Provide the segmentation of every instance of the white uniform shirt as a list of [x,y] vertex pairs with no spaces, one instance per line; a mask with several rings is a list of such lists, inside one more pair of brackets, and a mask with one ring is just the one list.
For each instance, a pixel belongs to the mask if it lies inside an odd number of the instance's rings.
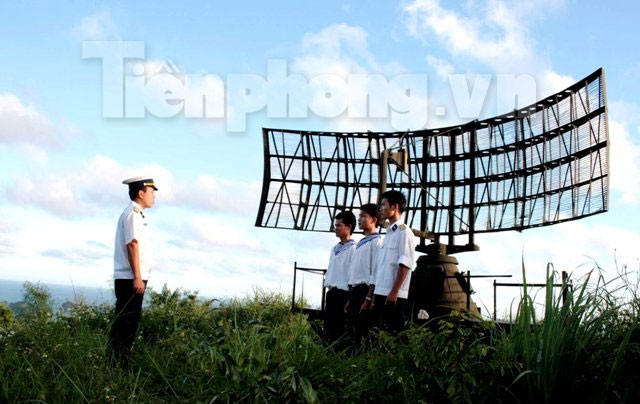
[[354,240],[350,240],[344,244],[339,243],[332,249],[329,261],[329,265],[326,273],[325,282],[325,287],[329,288],[336,287],[343,290],[348,291],[348,285],[349,267],[351,263],[352,256],[355,249],[356,244]]
[[372,278],[373,273],[378,260],[379,252],[383,244],[382,239],[377,232],[365,237],[358,242],[353,253],[352,260],[350,267],[348,282],[349,286],[355,286],[361,284],[369,284]]
[[406,277],[398,292],[398,298],[407,298],[408,294],[411,275],[411,271],[415,264],[414,256],[415,246],[415,237],[411,230],[399,219],[387,229],[383,247],[381,251],[375,276],[375,295],[387,296],[391,291],[397,277],[399,266],[401,264],[409,268],[409,272]]
[[152,263],[152,245],[148,228],[148,219],[140,205],[133,201],[131,201],[130,205],[124,210],[119,219],[116,233],[114,259],[114,279],[133,279],[134,277],[131,266],[129,262],[126,246],[135,239],[138,243],[139,261],[139,265],[141,276],[143,280],[148,280],[150,274]]

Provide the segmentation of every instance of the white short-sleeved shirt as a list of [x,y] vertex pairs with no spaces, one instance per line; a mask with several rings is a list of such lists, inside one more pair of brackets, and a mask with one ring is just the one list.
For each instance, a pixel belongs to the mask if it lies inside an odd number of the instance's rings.
[[[383,246],[379,258],[375,276],[375,295],[387,296],[391,291],[397,276],[400,263],[409,268],[410,272],[414,268],[415,262],[414,258],[415,244],[415,236],[409,227],[400,219],[388,227]],[[409,272],[398,292],[398,297],[407,299],[408,295],[411,273]]]
[[339,243],[332,248],[328,267],[325,278],[325,287],[329,288],[336,287],[342,290],[348,291],[348,284],[349,268],[356,244],[354,240],[350,240],[344,244]]
[[369,284],[372,278],[373,273],[378,260],[379,252],[383,244],[381,236],[376,232],[365,237],[358,242],[353,253],[350,268],[348,282],[349,286],[355,286],[361,284]]
[[135,239],[138,245],[140,274],[143,280],[148,280],[152,265],[152,245],[149,232],[148,218],[145,214],[141,206],[132,200],[130,205],[124,210],[119,219],[116,232],[114,259],[114,279],[132,279],[134,278],[131,266],[129,262],[126,246]]

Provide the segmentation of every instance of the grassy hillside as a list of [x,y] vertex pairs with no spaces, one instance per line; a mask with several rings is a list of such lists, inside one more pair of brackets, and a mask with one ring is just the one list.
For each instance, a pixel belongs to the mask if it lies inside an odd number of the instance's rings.
[[640,402],[640,332],[638,328],[638,298],[632,297],[622,302],[599,279],[573,291],[572,304],[563,305],[550,291],[544,312],[538,314],[526,295],[513,319],[514,325],[506,332],[490,322],[469,321],[458,314],[426,324],[412,326],[397,339],[380,332],[372,338],[369,349],[359,352],[341,352],[324,346],[303,315],[289,313],[289,297],[258,292],[254,296],[219,306],[182,290],[151,292],[151,305],[144,310],[140,333],[135,345],[132,372],[106,367],[105,345],[112,314],[111,306],[91,307],[78,302],[67,316],[52,313],[47,289],[25,284],[25,303],[19,318],[0,306],[0,401],[81,402],[459,402],[507,402],[540,403],[569,399],[573,402]]

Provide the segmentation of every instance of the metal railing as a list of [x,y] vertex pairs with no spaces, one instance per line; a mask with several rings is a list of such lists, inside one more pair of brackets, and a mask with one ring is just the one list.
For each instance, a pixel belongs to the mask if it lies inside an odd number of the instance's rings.
[[299,267],[295,261],[294,263],[294,270],[293,289],[291,307],[291,309],[293,312],[296,308],[296,293],[297,275],[298,271],[310,273],[318,275],[322,275],[321,294],[321,304],[320,311],[324,311],[325,304],[324,281],[324,277],[327,270],[325,269],[309,268],[303,267]]
[[[291,311],[314,311],[323,312],[325,307],[324,279],[327,269],[300,267],[294,261],[294,271],[293,288],[291,304]],[[321,305],[319,310],[304,308],[296,308],[296,291],[298,271],[322,276],[321,293]],[[453,275],[445,275],[445,279],[449,279],[456,278],[467,297],[466,302],[466,307],[468,311],[471,306],[471,295],[473,292],[471,285],[471,278],[512,278],[512,275],[472,275],[470,270]],[[493,284],[493,320],[497,321],[497,287],[524,287],[525,283],[498,282],[494,279]],[[550,286],[562,288],[562,301],[565,305],[568,296],[568,292],[573,290],[573,285],[566,271],[562,271],[562,284],[555,283]],[[526,283],[527,287],[547,287],[548,283]]]
[[[499,283],[494,280],[493,284],[494,296],[494,307],[493,320],[496,321],[497,319],[497,287],[524,287],[525,285],[528,287],[539,287],[546,288],[550,284],[546,283]],[[566,271],[562,271],[562,283],[559,284],[555,283],[550,285],[552,287],[557,287],[562,288],[562,300],[563,306],[566,302],[569,290],[573,291],[573,285]]]
[[[473,292],[471,285],[471,278],[511,278],[513,275],[471,275],[471,271],[469,270],[465,272],[459,272],[455,275],[446,275],[445,278],[446,279],[456,278],[463,291],[464,291],[467,297],[466,302],[466,309],[470,311],[471,303],[471,295]],[[494,290],[494,302],[495,300],[495,288]],[[494,279],[494,284],[496,282]]]

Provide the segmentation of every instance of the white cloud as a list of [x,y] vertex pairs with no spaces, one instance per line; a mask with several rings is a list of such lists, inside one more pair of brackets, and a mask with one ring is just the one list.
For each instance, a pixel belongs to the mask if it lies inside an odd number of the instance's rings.
[[[279,290],[290,293],[294,252],[304,245],[306,264],[326,265],[326,254],[317,234],[293,234],[287,232],[253,228],[252,218],[228,216],[216,217],[190,214],[176,208],[154,211],[150,216],[156,255],[156,264],[152,273],[151,286],[158,289],[166,282],[173,288],[182,287],[217,296],[235,296],[251,293],[252,287],[261,287],[267,290]],[[107,209],[111,217],[67,219],[53,217],[43,212],[22,207],[12,207],[4,211],[24,226],[17,228],[7,221],[0,222],[0,237],[4,230],[13,243],[10,254],[0,254],[0,278],[39,281],[65,284],[70,280],[78,284],[93,285],[108,285],[112,276],[113,240],[119,208]],[[311,259],[315,256],[321,257],[317,263]],[[321,248],[322,254],[315,254]]]
[[528,36],[525,26],[519,19],[513,9],[503,2],[491,2],[489,7],[484,10],[481,18],[475,18],[477,10],[469,16],[462,15],[441,6],[439,0],[424,0],[411,2],[404,9],[408,31],[412,35],[429,42],[429,38],[432,33],[455,55],[467,55],[482,62],[498,68],[504,69],[515,62],[519,62],[529,59],[531,54],[531,40]]
[[[472,274],[512,275],[514,277],[495,279],[499,282],[522,283],[522,273],[521,264],[524,259],[527,283],[545,283],[547,264],[551,262],[559,280],[561,271],[567,271],[576,286],[580,284],[591,270],[596,270],[590,281],[594,282],[601,273],[607,281],[618,277],[619,270],[625,266],[637,276],[640,257],[637,247],[640,237],[638,233],[622,228],[606,224],[600,224],[605,215],[624,214],[620,212],[608,212],[592,218],[568,222],[548,227],[527,230],[521,233],[514,232],[494,233],[478,235],[476,242],[480,247],[480,252],[466,253],[458,256],[460,271],[472,270]],[[493,312],[493,280],[476,279],[472,281],[476,293],[473,298],[488,311]],[[500,313],[511,304],[513,299],[518,303],[522,288],[517,287],[499,287],[497,293]],[[536,288],[532,289],[541,299],[544,295],[544,290]]]
[[13,253],[15,242],[13,236],[17,229],[16,225],[2,212],[2,217],[0,220],[0,255],[9,254]]
[[[551,12],[557,12],[564,9],[564,2],[502,1],[489,0],[459,4],[460,10],[454,10],[450,3],[443,4],[438,0],[415,0],[404,6],[403,11],[405,27],[409,34],[430,46],[436,44],[456,60],[476,62],[488,67],[491,74],[531,75],[535,80],[535,88],[529,90],[535,92],[537,98],[542,98],[565,88],[575,82],[574,78],[554,72],[549,61],[538,48],[533,30],[535,21]],[[485,103],[485,116],[505,113],[505,110],[495,110],[486,105],[509,105],[513,103],[508,89],[500,88],[501,93],[508,94],[508,100],[495,100],[495,95],[490,94]],[[444,59],[429,56],[427,61],[439,75],[450,75],[454,69]],[[476,68],[474,73],[483,73]]]
[[19,98],[12,94],[4,93],[0,95],[0,143],[25,144],[29,144],[39,146],[48,146],[56,143],[55,136],[55,127],[52,122],[32,105],[25,105]]
[[74,36],[81,40],[102,40],[117,39],[117,28],[115,23],[112,18],[111,14],[107,11],[101,11],[94,14],[84,17],[76,27],[74,27],[73,32]]
[[86,241],[79,245],[73,245],[68,247],[48,248],[41,252],[41,256],[56,259],[65,262],[73,263],[74,265],[83,266],[89,268],[98,264],[103,263],[111,258],[113,253],[113,246],[94,241]]
[[136,176],[135,174],[127,177],[127,171],[119,166],[115,161],[103,156],[96,156],[83,167],[70,173],[53,173],[47,165],[42,169],[38,171],[15,175],[5,191],[8,201],[14,204],[22,206],[34,206],[59,216],[70,217],[83,217],[94,214],[104,207],[99,205],[114,203],[121,200],[120,195],[127,190],[118,180]]
[[429,44],[435,39],[442,43],[444,47],[454,55],[468,57],[490,66],[495,70],[502,73],[533,73],[522,68],[529,67],[538,70],[535,66],[540,64],[539,57],[535,52],[536,41],[530,27],[539,17],[563,8],[562,2],[506,1],[498,1],[494,0],[462,3],[459,13],[442,5],[439,0],[417,0],[409,3],[403,8],[406,28],[409,34]]
[[[310,84],[301,98],[309,100],[310,109],[319,116],[331,119],[331,130],[351,131],[374,130],[401,130],[422,128],[425,124],[427,112],[426,77],[421,81],[417,76],[408,77],[406,70],[399,62],[381,62],[369,48],[368,41],[368,34],[364,28],[345,24],[335,24],[316,32],[306,34],[301,42],[302,52],[292,60],[291,71],[305,76]],[[335,111],[344,111],[339,116]],[[381,110],[375,105],[383,105]]]
[[537,84],[537,93],[540,98],[559,92],[565,89],[575,83],[576,79],[569,75],[562,75],[550,69],[545,69],[536,76],[538,77]]
[[608,103],[610,151],[610,187],[619,197],[612,201],[611,205],[615,206],[618,202],[624,205],[633,206],[640,205],[640,105],[634,103],[618,101]]
[[[328,252],[335,239],[332,235],[304,232],[288,232],[270,229],[257,229],[243,220],[232,220],[203,217],[198,217],[186,226],[174,226],[164,235],[163,248],[160,259],[161,263],[153,274],[153,287],[159,287],[165,282],[171,287],[181,287],[194,290],[200,290],[205,295],[219,297],[250,295],[254,288],[291,293],[292,288],[294,259],[301,266],[316,268],[325,268],[328,262]],[[305,298],[319,304],[322,277],[308,277],[305,289]],[[182,242],[176,244],[178,236]],[[297,287],[299,294],[301,285]]]
[[303,37],[301,46],[303,50],[302,55],[295,59],[292,68],[305,74],[310,78],[323,74],[336,74],[345,79],[351,73],[376,73],[390,75],[395,75],[406,71],[398,62],[381,63],[368,48],[368,34],[364,28],[345,24],[337,24],[326,27],[318,32],[308,33]]
[[623,123],[639,132],[640,132],[640,105],[635,103],[616,100],[609,102],[609,108],[608,106],[609,117],[614,120]]
[[26,176],[19,176],[14,178],[10,187],[6,190],[6,194],[9,201],[17,205],[30,205],[35,206],[59,215],[66,216],[78,211],[78,205],[76,202],[76,196],[69,183],[65,179],[53,177],[43,176],[35,180]]
[[111,276],[113,269],[113,244],[115,225],[111,220],[88,218],[80,218],[76,220],[68,220],[49,215],[43,212],[22,206],[3,207],[3,213],[10,215],[19,226],[14,226],[6,233],[12,238],[11,254],[0,255],[0,278],[39,281],[58,284],[67,283],[70,279],[77,284],[92,285],[102,285]]
[[152,272],[148,285],[158,291],[165,284],[171,289],[181,288],[185,290],[198,291],[200,296],[219,299],[230,298],[240,298],[244,296],[253,296],[253,290],[259,289],[267,291],[291,294],[291,279],[280,279],[276,280],[268,278],[268,273],[261,272],[255,262],[251,262],[241,257],[233,262],[216,261],[219,257],[211,257],[211,267],[204,267],[200,265],[180,266],[178,270],[170,271],[159,269]]
[[[161,118],[167,118],[181,115],[187,118],[199,118],[192,122],[207,120],[206,124],[212,124],[211,120],[218,119],[220,124],[225,116],[229,122],[233,120],[234,107],[239,105],[225,105],[228,97],[230,104],[244,97],[232,98],[225,87],[223,80],[219,75],[202,71],[190,72],[184,67],[169,59],[150,59],[142,61],[134,59],[124,61],[125,73],[130,81],[126,94],[127,100],[124,113],[126,117],[139,118],[153,116]],[[244,96],[244,88],[237,89]]]
[[[205,174],[196,177],[195,181],[186,181],[181,183],[171,184],[170,187],[176,187],[169,190],[171,194],[167,202],[174,206],[190,206],[212,212],[227,212],[240,214],[244,215],[251,214],[256,211],[261,191],[261,182],[250,182],[234,181],[223,178],[218,178]],[[194,190],[197,196],[198,197],[194,197]]]
[[172,173],[165,167],[155,164],[125,167],[109,157],[99,155],[86,162],[84,166],[71,172],[53,173],[46,164],[39,170],[23,174],[15,174],[4,191],[8,202],[23,206],[34,206],[59,216],[68,217],[83,217],[96,214],[108,206],[117,207],[128,200],[127,189],[121,182],[125,179],[144,175],[154,178],[159,190],[157,197],[157,204],[182,208],[195,208],[213,213],[232,213],[242,215],[253,214],[258,204],[261,183],[234,181],[205,174],[195,175],[195,180],[175,179]]
[[637,205],[640,201],[640,146],[632,141],[630,130],[626,125],[610,118],[609,120],[610,142],[610,185],[611,189],[618,192],[620,196],[620,202],[630,205]]
[[436,72],[439,76],[443,78],[448,79],[450,75],[454,73],[454,66],[445,60],[431,55],[428,55],[426,59],[427,63],[434,68]]
[[49,152],[35,145],[29,144],[22,144],[21,147],[20,154],[37,165],[41,166],[45,166],[48,162],[50,157]]
[[[167,241],[181,248],[187,247],[194,250],[205,251],[210,251],[215,248],[222,251],[230,249],[237,249],[252,253],[261,251],[259,243],[249,234],[245,231],[246,227],[242,226],[235,226],[231,223],[238,223],[237,219],[213,217],[209,216],[195,215],[190,217],[190,221],[186,226],[172,224],[171,234],[175,237]],[[242,225],[246,225],[245,221],[241,221]]]

